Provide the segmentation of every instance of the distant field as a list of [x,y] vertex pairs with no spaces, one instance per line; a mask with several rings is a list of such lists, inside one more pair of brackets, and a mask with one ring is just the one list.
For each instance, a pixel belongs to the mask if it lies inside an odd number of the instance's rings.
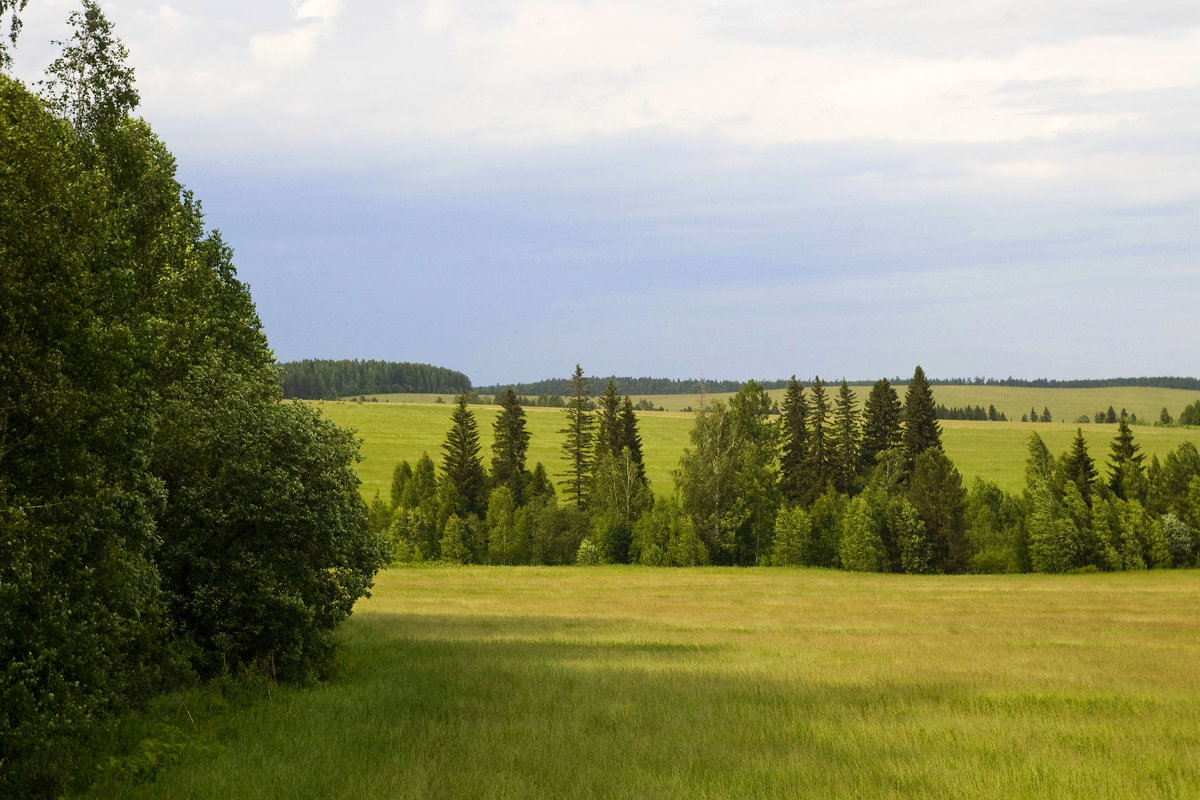
[[343,628],[343,667],[337,681],[310,689],[281,688],[249,708],[191,726],[181,704],[171,719],[203,744],[145,786],[102,786],[93,797],[220,799],[503,798],[1030,798],[1136,800],[1200,797],[1200,581],[1193,570],[1067,576],[934,576],[872,575],[793,569],[529,568],[396,568],[380,574],[375,591]]
[[[366,498],[378,491],[387,496],[394,467],[402,458],[414,462],[424,451],[440,463],[441,446],[450,423],[451,404],[316,402],[331,420],[357,429],[363,440],[364,461],[358,466]],[[1026,451],[1030,431],[1036,431],[1055,455],[1066,450],[1078,426],[1083,428],[1093,458],[1103,464],[1117,426],[1092,424],[1080,426],[1068,423],[996,423],[943,421],[943,445],[968,484],[977,476],[993,481],[1011,492],[1023,488]],[[673,472],[688,442],[694,415],[680,412],[642,412],[638,419],[643,438],[648,477],[657,494],[673,492]],[[561,409],[526,408],[530,437],[529,466],[540,460],[552,474],[563,470],[560,429],[565,419]],[[1200,445],[1200,428],[1157,428],[1141,424],[1134,428],[1135,439],[1147,454],[1163,456],[1185,439]],[[492,406],[471,406],[478,421],[486,466],[490,464],[492,426],[498,408]],[[1141,391],[1152,397],[1139,399],[1143,404],[1158,402],[1160,389],[1123,389],[1112,392],[1133,403]],[[1040,390],[1050,392],[1090,392],[1102,390]],[[1200,397],[1200,393],[1182,393]]]
[[[1034,407],[1039,414],[1048,407],[1055,421],[1071,422],[1082,415],[1092,418],[1097,410],[1106,410],[1111,404],[1118,413],[1123,409],[1149,422],[1158,420],[1161,409],[1166,406],[1173,417],[1177,417],[1182,409],[1200,399],[1200,391],[1138,387],[1123,387],[1084,389],[1048,389],[1013,387],[965,386],[933,386],[934,400],[949,407],[981,406],[985,409],[992,403],[1012,421],[1018,421]],[[632,400],[648,399],[654,406],[673,411],[699,407],[700,394],[680,395],[633,395]],[[369,395],[380,402],[432,403],[436,396],[425,394]],[[860,406],[870,391],[869,385],[852,387]],[[771,396],[782,404],[785,389],[768,391]],[[706,400],[720,399],[727,400],[730,394],[707,394]],[[831,397],[838,391],[838,379],[826,388]],[[897,390],[902,400],[906,387],[898,384]],[[442,397],[448,403],[454,400],[450,394]]]

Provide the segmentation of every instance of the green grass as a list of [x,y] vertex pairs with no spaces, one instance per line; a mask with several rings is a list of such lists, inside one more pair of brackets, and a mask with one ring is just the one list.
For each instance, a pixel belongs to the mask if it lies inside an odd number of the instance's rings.
[[360,798],[1172,798],[1200,796],[1200,578],[1194,570],[1077,576],[881,576],[806,570],[604,568],[403,568],[381,573],[376,591],[343,629],[344,667],[336,682],[310,690],[284,690],[239,712],[196,723],[214,746],[187,755],[150,785],[101,787],[95,797],[194,799]]
[[[332,421],[357,429],[363,440],[364,461],[358,466],[366,498],[378,491],[386,497],[390,489],[392,470],[402,458],[414,462],[425,451],[440,464],[441,446],[450,424],[451,404],[382,403],[324,403],[317,404]],[[992,481],[1009,491],[1019,491],[1024,486],[1024,464],[1030,432],[1037,432],[1055,455],[1066,450],[1078,426],[1083,428],[1093,458],[1103,465],[1117,426],[1108,424],[1079,426],[1069,423],[992,423],[943,421],[943,445],[968,484],[977,476]],[[669,494],[673,489],[673,472],[688,441],[694,415],[681,412],[646,412],[638,414],[648,476],[656,493]],[[553,475],[563,469],[560,429],[565,421],[562,409],[530,408],[526,410],[531,439],[528,458],[530,466],[540,460]],[[1135,439],[1147,454],[1161,457],[1187,439],[1200,446],[1200,428],[1162,428],[1140,425],[1134,427]],[[490,465],[492,426],[498,408],[491,406],[471,406],[478,420],[485,465]],[[1134,389],[1129,391],[1151,394],[1162,390]],[[1092,392],[1100,390],[1040,390]]]

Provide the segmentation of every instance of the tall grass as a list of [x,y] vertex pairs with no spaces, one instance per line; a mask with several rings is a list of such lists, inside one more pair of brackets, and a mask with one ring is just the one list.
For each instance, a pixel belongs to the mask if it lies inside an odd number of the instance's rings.
[[313,690],[287,690],[221,720],[212,734],[220,746],[191,754],[148,786],[101,786],[96,795],[142,798],[652,798],[742,797],[1171,798],[1200,796],[1200,584],[1194,571],[1078,576],[923,577],[862,575],[806,570],[610,568],[424,568],[387,571],[344,631],[344,666],[338,681]]

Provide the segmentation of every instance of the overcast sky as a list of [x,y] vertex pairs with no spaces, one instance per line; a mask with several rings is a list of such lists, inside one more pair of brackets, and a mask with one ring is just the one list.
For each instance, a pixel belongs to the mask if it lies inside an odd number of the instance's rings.
[[[101,3],[131,52],[145,115],[179,159],[181,180],[203,201],[209,223],[229,239],[279,359],[354,357],[430,362],[463,370],[478,384],[568,375],[579,361],[587,373],[722,378],[907,376],[919,362],[931,376],[1104,377],[1134,375],[1200,375],[1200,2],[1044,0],[681,2],[224,0],[165,3],[118,1]],[[33,81],[51,59],[73,2],[31,0],[15,58],[17,75]]]

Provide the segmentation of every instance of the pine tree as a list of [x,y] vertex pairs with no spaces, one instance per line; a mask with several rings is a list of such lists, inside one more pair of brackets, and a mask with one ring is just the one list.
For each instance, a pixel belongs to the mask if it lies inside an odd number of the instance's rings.
[[807,405],[804,395],[804,386],[793,375],[787,385],[782,412],[781,428],[782,438],[782,453],[780,461],[780,475],[781,490],[785,499],[792,501],[799,499],[804,495],[804,470],[807,453]]
[[586,506],[588,477],[591,471],[594,435],[594,421],[588,398],[588,385],[578,364],[570,382],[571,397],[565,408],[567,423],[565,428],[558,431],[566,437],[562,446],[562,454],[568,465],[567,470],[559,475],[562,484],[578,509],[582,509]]
[[1031,409],[1029,417],[1029,421],[1036,423],[1042,421],[1035,407],[1031,407]]
[[834,482],[839,491],[848,492],[853,486],[860,462],[859,451],[859,417],[856,407],[856,398],[845,379],[840,383],[834,418],[833,446]]
[[498,398],[501,409],[493,425],[494,434],[491,483],[494,487],[509,486],[518,505],[522,505],[524,501],[525,463],[530,434],[526,428],[525,413],[513,388],[509,386]]
[[861,455],[862,470],[866,473],[875,467],[878,453],[901,446],[903,434],[901,426],[902,408],[897,392],[885,378],[875,383],[865,402],[862,434]]
[[905,401],[905,426],[903,436],[903,443],[910,466],[919,454],[929,449],[941,449],[940,435],[942,430],[936,419],[935,406],[931,388],[927,382],[922,368],[918,365],[909,384]]
[[1046,423],[1053,422],[1052,417],[1048,407],[1044,407],[1041,417],[1041,422]]
[[810,502],[825,491],[832,478],[831,459],[831,445],[829,432],[830,408],[824,385],[819,376],[815,376],[811,386],[811,400],[809,408],[808,450],[804,468],[806,488],[805,501]]
[[1093,461],[1088,452],[1081,428],[1077,428],[1077,434],[1073,441],[1071,449],[1066,455],[1063,462],[1063,473],[1066,480],[1074,483],[1084,501],[1090,503],[1092,486],[1097,476]]
[[484,510],[485,474],[480,453],[480,446],[476,420],[468,407],[465,395],[458,395],[456,407],[451,416],[452,424],[442,448],[443,452],[442,469],[444,478],[454,492],[452,512],[463,518],[470,514],[480,515]]
[[1126,416],[1122,415],[1118,422],[1118,432],[1111,445],[1109,462],[1110,478],[1109,487],[1119,498],[1128,499],[1127,494],[1132,487],[1128,486],[1130,474],[1141,476],[1144,455],[1140,450],[1140,446],[1135,443]]
[[994,404],[990,404],[988,408],[987,415],[987,419],[990,421],[999,421],[999,415],[996,408],[995,408]]

